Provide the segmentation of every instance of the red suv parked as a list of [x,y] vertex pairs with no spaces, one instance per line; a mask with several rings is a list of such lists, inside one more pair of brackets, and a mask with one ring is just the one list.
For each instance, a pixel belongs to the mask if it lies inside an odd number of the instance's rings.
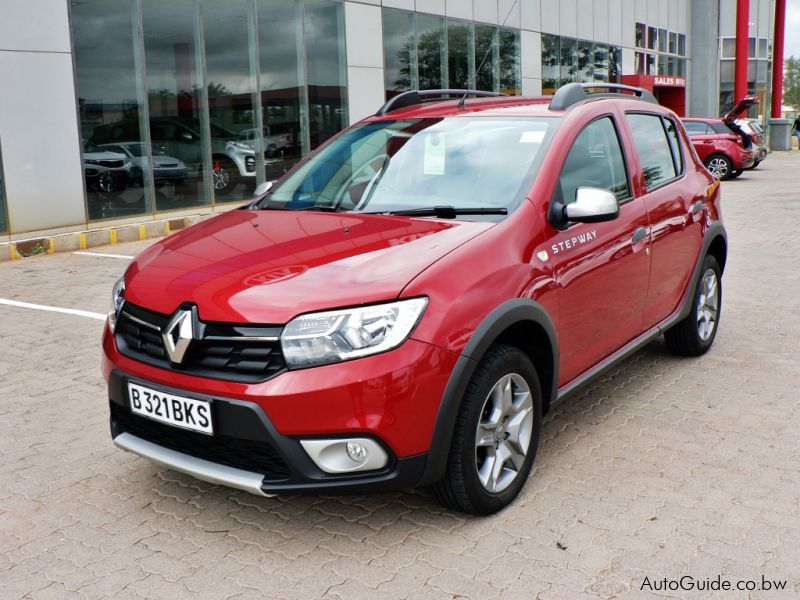
[[744,171],[757,165],[756,149],[750,136],[736,123],[736,119],[758,101],[753,97],[746,97],[735,105],[734,109],[720,119],[702,118],[684,118],[683,123],[695,149],[699,157],[709,171],[716,177],[725,180],[737,177]]
[[538,446],[543,414],[609,367],[663,333],[672,351],[697,356],[708,350],[717,334],[727,244],[719,207],[719,184],[696,158],[675,115],[645,91],[624,86],[568,84],[550,98],[503,97],[483,92],[408,92],[392,98],[377,114],[347,129],[311,155],[255,202],[179,232],[142,251],[113,290],[114,306],[104,334],[104,369],[110,397],[112,435],[117,446],[176,470],[262,495],[299,491],[362,491],[430,485],[445,505],[471,513],[490,514],[511,502],[526,482]]

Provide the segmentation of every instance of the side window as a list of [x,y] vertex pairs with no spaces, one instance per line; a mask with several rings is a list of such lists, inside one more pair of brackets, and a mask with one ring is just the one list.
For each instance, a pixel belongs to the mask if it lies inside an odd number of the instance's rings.
[[639,161],[642,166],[647,192],[676,177],[677,173],[673,159],[671,147],[660,115],[634,113],[626,115],[635,143],[639,156]]
[[707,134],[709,129],[707,124],[703,122],[693,121],[684,121],[684,125],[688,134],[691,135],[703,135]]
[[663,120],[667,135],[672,151],[675,168],[678,175],[682,175],[684,171],[684,166],[680,138],[674,120],[665,117]]
[[588,124],[576,138],[567,156],[559,178],[557,192],[561,197],[561,201],[565,204],[575,202],[577,189],[581,187],[592,187],[605,189],[615,194],[620,201],[630,197],[630,192],[624,158],[615,126],[610,117],[602,117]]

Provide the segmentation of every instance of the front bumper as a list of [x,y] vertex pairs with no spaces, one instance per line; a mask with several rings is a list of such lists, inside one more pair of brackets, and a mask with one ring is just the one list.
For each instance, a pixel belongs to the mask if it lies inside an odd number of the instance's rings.
[[141,383],[169,393],[202,399],[211,403],[215,434],[210,436],[172,427],[132,413],[128,405],[127,386],[128,376],[115,370],[109,376],[110,423],[113,440],[118,447],[149,459],[158,464],[212,483],[243,490],[254,494],[268,496],[286,492],[321,491],[327,492],[374,491],[412,487],[422,479],[427,460],[426,453],[399,458],[377,438],[390,457],[388,464],[380,470],[353,474],[335,475],[321,471],[304,451],[298,438],[281,435],[256,403],[199,394],[146,382]]

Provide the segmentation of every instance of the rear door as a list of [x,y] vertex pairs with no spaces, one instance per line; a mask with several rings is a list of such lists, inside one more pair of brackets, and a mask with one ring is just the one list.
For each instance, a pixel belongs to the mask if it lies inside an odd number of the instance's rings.
[[593,120],[577,135],[564,162],[552,200],[568,204],[574,201],[577,188],[590,187],[607,189],[616,195],[621,204],[619,217],[614,220],[600,223],[575,223],[552,236],[548,243],[548,250],[558,288],[559,306],[560,385],[566,385],[642,333],[642,313],[649,274],[649,257],[646,252],[648,240],[648,219],[644,203],[633,196],[624,153],[615,116],[607,115]]
[[643,322],[645,331],[667,318],[677,307],[688,284],[702,241],[702,217],[704,208],[705,188],[697,196],[693,195],[691,181],[687,178],[685,165],[688,151],[684,138],[680,135],[674,119],[652,113],[628,112],[626,118],[633,144],[636,149],[638,167],[634,182],[637,192],[647,209],[650,223],[651,267],[643,313]]

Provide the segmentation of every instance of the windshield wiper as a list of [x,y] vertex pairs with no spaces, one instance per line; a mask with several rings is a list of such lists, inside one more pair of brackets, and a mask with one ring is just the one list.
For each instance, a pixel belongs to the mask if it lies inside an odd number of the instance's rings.
[[389,211],[383,211],[366,214],[381,214],[401,216],[434,216],[438,218],[452,218],[463,215],[505,215],[509,213],[506,207],[485,207],[457,208],[449,205],[441,206],[425,207],[409,209]]

